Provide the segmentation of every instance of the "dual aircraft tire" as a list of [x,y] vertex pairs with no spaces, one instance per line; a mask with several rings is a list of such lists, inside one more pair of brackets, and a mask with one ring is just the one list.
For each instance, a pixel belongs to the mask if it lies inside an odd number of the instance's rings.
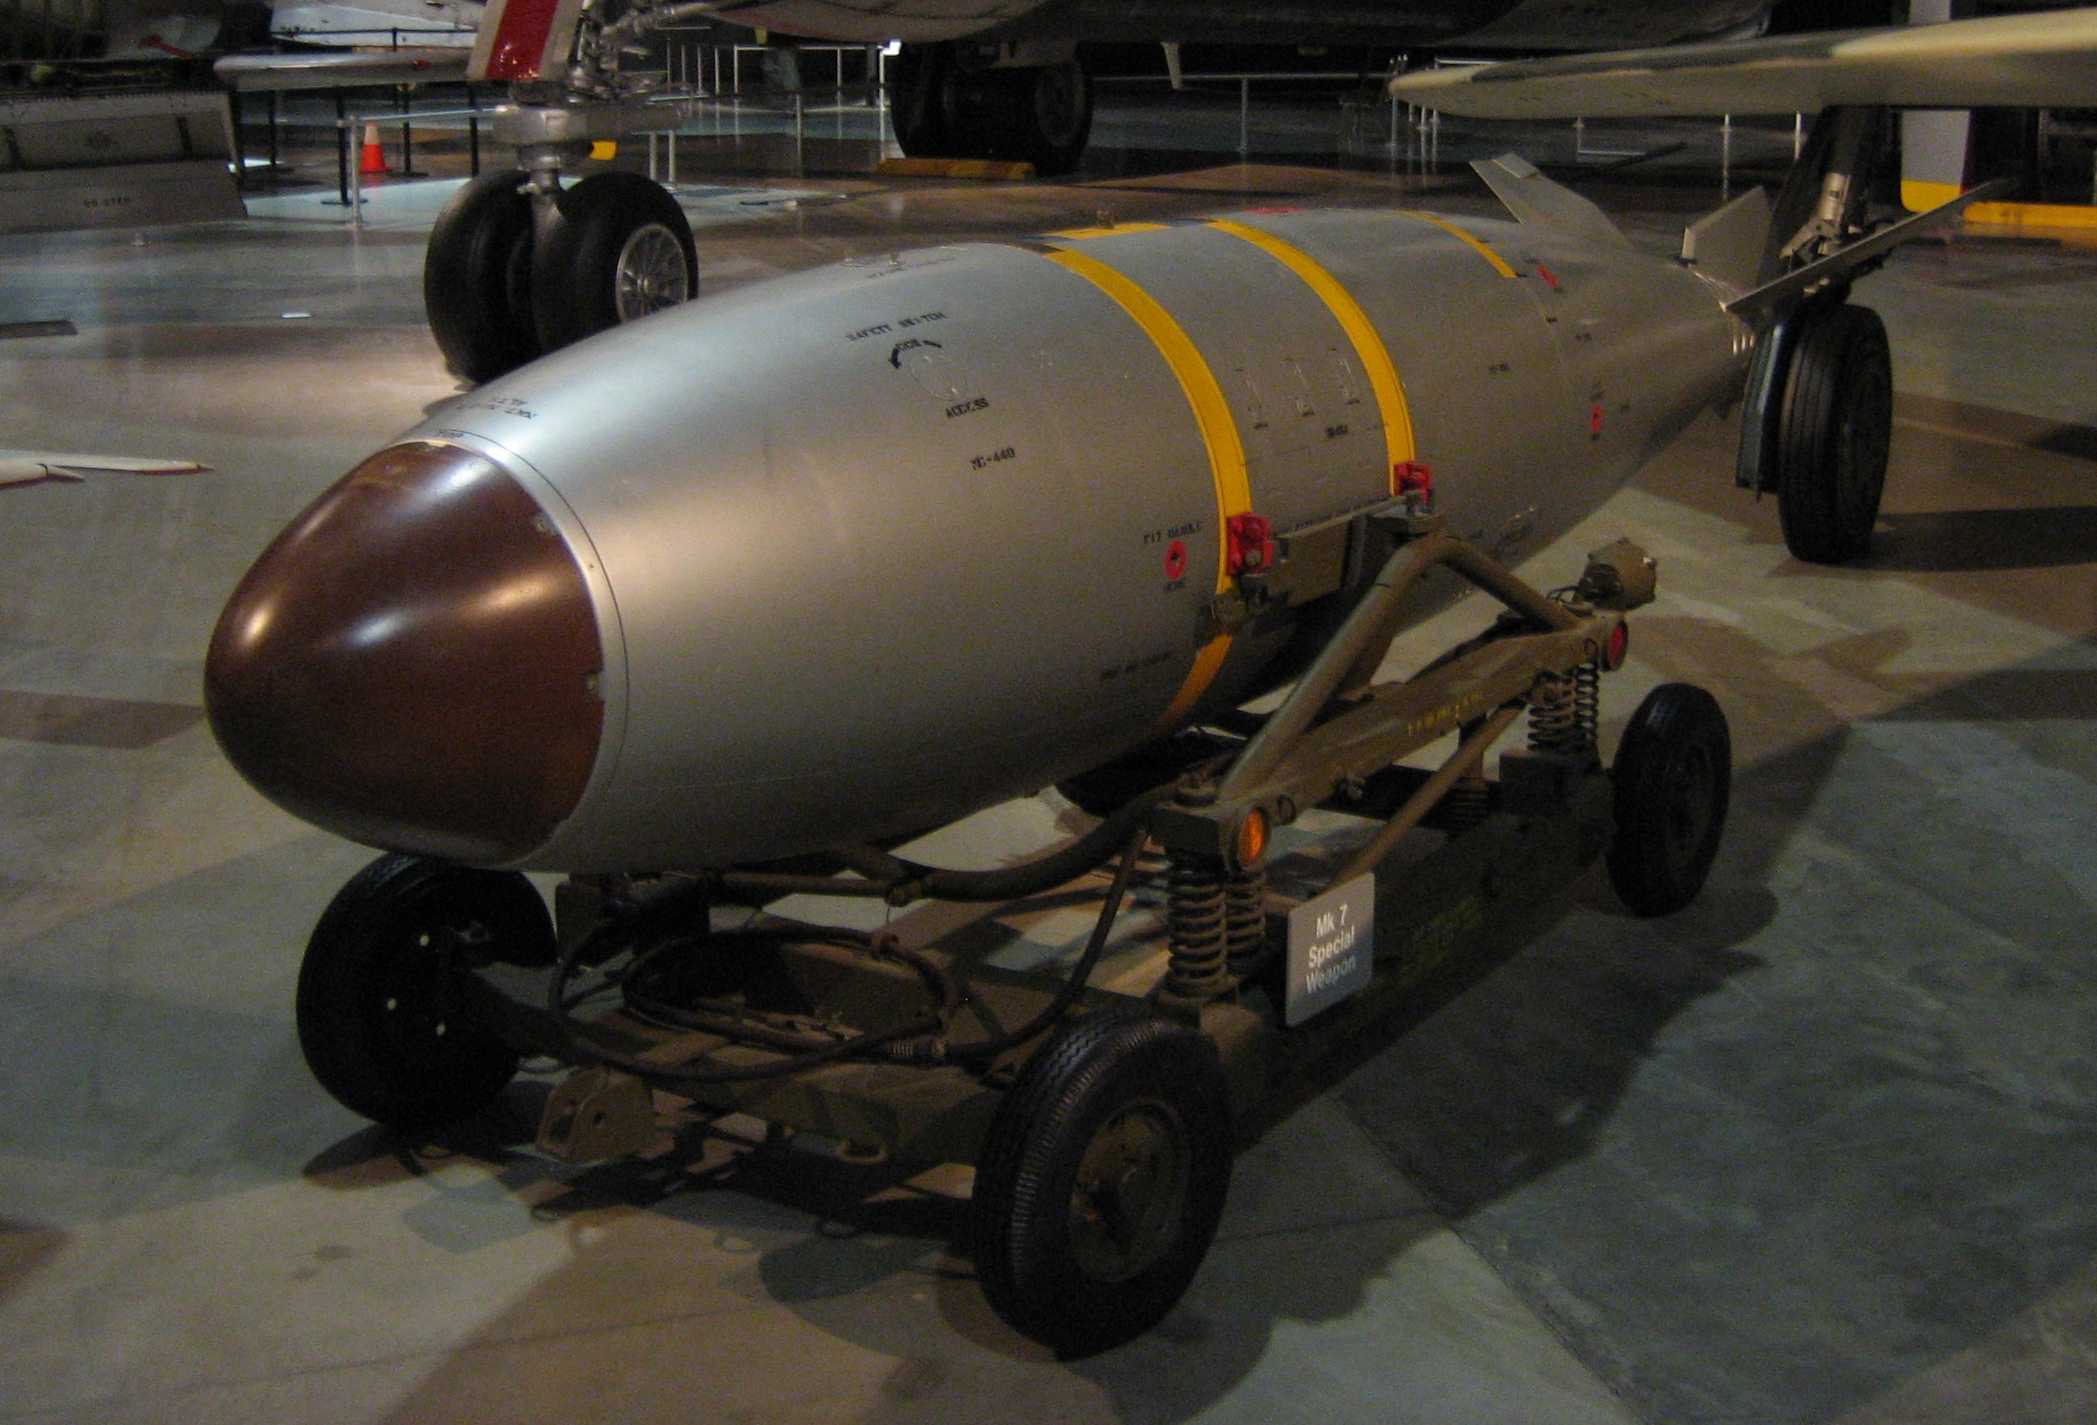
[[1029,161],[1041,175],[1061,175],[1075,168],[1088,142],[1093,113],[1093,87],[1088,68],[1078,58],[1044,66],[969,69],[953,44],[905,45],[897,59],[891,115],[899,147],[910,157],[1003,159]]
[[512,170],[480,174],[455,192],[437,217],[426,252],[424,279],[425,308],[431,330],[452,372],[473,383],[491,379],[534,359],[541,351],[531,311],[533,238],[531,204],[522,187],[522,175]]
[[472,383],[487,381],[587,336],[687,300],[698,292],[696,250],[688,222],[674,198],[658,184],[638,174],[611,171],[595,174],[559,192],[549,212],[536,214],[522,174],[508,171],[484,174],[458,189],[439,216],[425,257],[424,296],[430,327],[450,369]]

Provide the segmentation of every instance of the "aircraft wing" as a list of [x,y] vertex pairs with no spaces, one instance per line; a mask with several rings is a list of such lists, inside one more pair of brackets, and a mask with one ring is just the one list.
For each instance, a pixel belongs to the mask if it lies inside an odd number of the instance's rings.
[[1908,26],[1653,48],[1414,73],[1393,79],[1389,92],[1408,103],[1452,114],[1488,118],[1593,118],[1812,113],[1836,104],[1931,108],[2083,106],[2097,94],[2097,6],[2072,10]]
[[215,62],[214,73],[226,87],[239,91],[327,88],[366,84],[402,84],[464,79],[469,52],[462,48],[417,47],[392,50],[226,56]]
[[89,472],[116,472],[149,475],[172,475],[198,473],[210,468],[196,462],[182,459],[14,450],[0,450],[0,486],[30,484],[49,479],[78,482]]

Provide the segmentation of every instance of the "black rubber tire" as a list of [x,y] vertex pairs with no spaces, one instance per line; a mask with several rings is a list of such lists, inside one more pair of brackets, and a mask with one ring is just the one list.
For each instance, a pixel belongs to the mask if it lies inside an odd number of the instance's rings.
[[535,359],[541,350],[530,304],[529,272],[532,244],[531,200],[522,190],[524,175],[513,170],[485,172],[457,190],[439,213],[426,250],[424,277],[425,308],[429,325],[451,371],[476,384],[492,379]]
[[1690,684],[1672,683],[1655,688],[1639,706],[1626,729],[1613,766],[1615,827],[1607,862],[1612,883],[1627,907],[1640,916],[1665,915],[1685,907],[1699,895],[1717,855],[1729,803],[1731,768],[1730,732],[1722,709],[1708,692]]
[[[542,349],[552,352],[588,336],[697,295],[699,288],[696,250],[688,221],[674,198],[662,186],[640,174],[610,171],[593,175],[561,191],[556,200],[558,216],[540,230],[532,263],[532,307]],[[682,293],[675,293],[673,285],[656,292],[621,292],[621,268],[632,242],[672,240],[682,260]]]
[[1073,60],[1057,65],[969,72],[950,66],[942,80],[942,121],[949,150],[970,157],[1028,161],[1043,175],[1060,175],[1074,169],[1088,142],[1093,110],[1093,85],[1083,62]]
[[1074,60],[1060,64],[1012,72],[1019,77],[1014,127],[1005,138],[1014,155],[1032,163],[1039,174],[1050,177],[1067,173],[1076,167],[1088,143],[1093,113],[1093,85],[1083,61]]
[[[1227,1089],[1214,1044],[1190,1027],[1139,1009],[1116,1009],[1070,1022],[1031,1060],[1000,1107],[980,1155],[972,1207],[977,1273],[990,1304],[1014,1328],[1067,1356],[1090,1354],[1130,1340],[1158,1322],[1184,1294],[1210,1246],[1224,1207],[1233,1151]],[[1112,1172],[1153,1190],[1135,1221],[1108,1219],[1120,1201],[1089,1175]]]
[[1786,374],[1777,435],[1779,515],[1785,546],[1798,559],[1826,564],[1855,560],[1867,553],[1884,486],[1892,419],[1892,381],[1889,349],[1883,322],[1871,309],[1843,303],[1820,312],[1800,335]]
[[379,1123],[411,1129],[459,1119],[489,1104],[514,1077],[520,1056],[461,1012],[456,980],[471,964],[550,964],[556,951],[552,922],[541,896],[520,873],[466,869],[412,856],[385,855],[371,863],[336,894],[310,937],[297,985],[296,1022],[301,1049],[315,1078],[340,1104]]
[[953,65],[951,44],[904,44],[892,64],[890,116],[897,143],[905,155],[914,158],[954,157],[945,119],[944,85]]

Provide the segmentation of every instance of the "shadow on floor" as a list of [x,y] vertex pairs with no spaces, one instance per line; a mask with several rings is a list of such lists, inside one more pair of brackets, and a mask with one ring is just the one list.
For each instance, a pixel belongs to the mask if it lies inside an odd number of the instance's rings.
[[1869,564],[1873,570],[1934,573],[2039,569],[2097,563],[2097,505],[2011,509],[1973,509],[1921,512],[1887,512],[1875,536]]

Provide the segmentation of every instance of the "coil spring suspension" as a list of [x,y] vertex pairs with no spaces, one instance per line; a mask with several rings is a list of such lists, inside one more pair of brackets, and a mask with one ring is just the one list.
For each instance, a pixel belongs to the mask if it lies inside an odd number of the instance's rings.
[[1216,997],[1228,982],[1230,907],[1225,868],[1220,860],[1202,857],[1175,857],[1169,865],[1167,906],[1168,962],[1165,993],[1184,1002],[1200,1002]]
[[1538,680],[1531,694],[1529,746],[1535,752],[1594,758],[1596,752],[1600,670],[1598,663],[1588,659],[1567,676],[1545,675]]
[[1592,759],[1597,757],[1597,737],[1600,703],[1600,683],[1602,672],[1599,659],[1591,658],[1576,667],[1573,677],[1575,722],[1580,732],[1583,748],[1587,756]]
[[1267,958],[1265,914],[1266,872],[1262,867],[1246,874],[1228,876],[1225,881],[1226,909],[1225,936],[1228,968],[1234,976],[1244,978],[1258,971]]

